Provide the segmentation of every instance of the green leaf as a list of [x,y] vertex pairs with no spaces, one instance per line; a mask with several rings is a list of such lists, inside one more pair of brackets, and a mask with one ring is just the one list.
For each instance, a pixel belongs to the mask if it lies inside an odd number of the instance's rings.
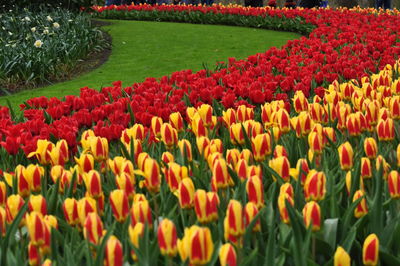
[[115,221],[112,225],[110,229],[108,229],[106,234],[103,238],[101,243],[97,250],[97,254],[96,258],[94,266],[95,265],[102,265],[104,256],[104,250],[107,243],[108,239],[113,233],[117,222]]
[[305,250],[303,248],[303,241],[304,239],[301,230],[300,224],[298,220],[299,220],[296,214],[295,210],[289,202],[287,199],[286,202],[285,202],[289,217],[291,225],[292,225],[294,237],[294,246],[292,249],[293,252],[295,265],[300,266],[306,266],[307,264],[306,259],[307,259],[301,251],[301,250]]

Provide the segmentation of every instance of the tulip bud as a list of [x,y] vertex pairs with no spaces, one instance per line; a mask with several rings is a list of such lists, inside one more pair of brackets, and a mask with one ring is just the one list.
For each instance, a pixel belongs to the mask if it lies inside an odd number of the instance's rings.
[[41,195],[36,195],[38,196],[32,195],[31,195],[28,203],[29,211],[34,211],[42,214],[43,216],[47,214],[47,206],[46,199]]
[[340,161],[341,169],[346,171],[351,169],[353,166],[353,150],[351,144],[348,142],[344,142],[346,143],[341,144],[338,149],[339,157]]
[[79,158],[75,157],[75,161],[78,165],[81,171],[85,173],[89,172],[89,171],[94,169],[94,159],[93,155],[85,153],[82,153]]
[[25,198],[30,195],[30,186],[29,181],[26,175],[25,167],[21,165],[18,165],[15,169],[15,175],[17,180],[18,186],[18,194]]
[[309,146],[312,152],[314,153],[321,154],[324,147],[323,144],[323,139],[322,135],[316,132],[311,132],[308,136],[308,140]]
[[179,164],[172,162],[174,163],[169,163],[164,171],[165,178],[168,185],[171,191],[171,192],[175,192],[178,188],[179,184],[183,179],[188,178],[188,170],[186,166],[180,166]]
[[[258,213],[258,209],[256,205],[252,202],[248,202],[245,206],[244,211],[244,226],[246,229]],[[261,223],[259,218],[258,217],[252,230],[253,232],[257,232],[261,231]]]
[[219,200],[218,195],[214,192],[208,192],[208,193],[204,190],[200,189],[195,191],[194,197],[194,201],[195,211],[197,218],[197,220],[201,223],[208,223],[213,221],[217,219],[218,217],[218,212]]
[[85,221],[83,230],[84,236],[85,239],[91,243],[97,246],[100,242],[100,240],[103,235],[103,224],[100,218],[97,213],[93,212],[92,212],[87,215],[87,216]]
[[85,174],[84,176],[84,180],[87,192],[88,192],[90,196],[96,199],[99,198],[102,192],[102,184],[100,175],[96,170],[92,170]]
[[324,173],[322,172],[318,172],[314,170],[311,170],[307,176],[304,186],[304,194],[306,201],[316,201],[323,200],[325,196],[326,190],[326,177]]
[[[7,198],[6,207],[6,211],[7,223],[10,224],[14,221],[15,217],[16,217],[23,206],[25,202],[24,201],[20,195],[11,195]],[[23,225],[24,222],[22,221],[20,225]]]
[[373,266],[378,264],[379,258],[379,240],[376,234],[370,234],[365,240],[363,246],[363,253],[362,251],[363,263],[365,265],[371,265]]
[[90,136],[91,137],[92,137],[96,136],[93,130],[89,129],[89,130],[84,131],[81,136],[81,140],[80,142],[83,149],[86,150],[90,149],[90,145],[88,140]]
[[288,157],[288,155],[287,151],[284,146],[280,145],[276,145],[273,153],[273,157],[276,158],[282,156]]
[[66,198],[64,202],[62,207],[63,207],[64,216],[66,221],[72,226],[76,225],[79,223],[78,208],[78,202],[73,198]]
[[131,221],[131,225],[134,226],[138,223],[148,224],[149,227],[152,228],[152,220],[151,209],[149,204],[147,200],[143,200],[145,201],[140,201],[134,202],[133,206],[131,208],[130,213]]
[[103,161],[108,159],[108,153],[109,151],[108,142],[106,138],[98,137],[89,137],[88,140],[88,142],[90,146],[90,151],[96,161]]
[[236,113],[234,109],[230,108],[225,111],[223,111],[223,117],[222,117],[225,124],[228,129],[232,124],[236,123]]
[[2,207],[0,205],[0,232],[2,237],[4,237],[6,234],[6,210]]
[[276,116],[275,118],[280,130],[282,134],[288,133],[290,130],[290,117],[287,111],[283,108],[282,108],[277,111]]
[[135,139],[140,141],[141,143],[145,138],[145,130],[142,124],[135,124],[130,128],[126,129],[122,131],[120,140],[123,144],[130,145],[130,143],[131,139]]
[[281,184],[280,191],[279,195],[284,195],[285,193],[288,197],[293,198],[294,196],[294,191],[293,186],[289,183],[284,183],[282,186]]
[[262,180],[263,178],[262,169],[260,165],[251,165],[247,167],[249,168],[248,169],[247,176],[252,176],[256,175],[257,176]]
[[167,151],[165,152],[163,152],[161,156],[161,161],[162,161],[166,164],[171,163],[169,162],[174,162],[175,160],[174,155],[171,153]]
[[292,128],[296,131],[296,135],[297,137],[306,136],[311,130],[313,126],[313,121],[310,116],[307,112],[301,112],[297,117],[293,117],[290,121]]
[[49,153],[55,146],[55,145],[47,140],[39,139],[37,142],[37,147],[35,152],[31,152],[28,156],[28,158],[35,156],[41,165],[46,165],[50,163],[51,159]]
[[396,152],[397,162],[397,166],[400,167],[400,143],[397,147]]
[[242,206],[240,202],[236,200],[230,200],[226,212],[226,216],[224,220],[224,235],[226,240],[230,240],[231,238],[232,237],[237,238],[244,234],[243,213]]
[[159,247],[162,255],[164,256],[168,256],[173,257],[177,254],[177,233],[176,228],[174,224],[171,220],[167,219],[163,219],[160,223],[157,233]]
[[122,165],[127,159],[121,156],[117,156],[113,158],[115,159],[108,159],[107,163],[109,168],[110,168],[114,175],[120,175],[121,173],[121,169]]
[[190,162],[191,162],[193,158],[192,154],[192,150],[191,143],[186,139],[182,139],[184,140],[179,140],[178,143],[179,148],[182,158],[187,158],[187,161]]
[[208,263],[211,259],[214,249],[214,245],[212,241],[211,232],[209,228],[205,227],[200,227],[195,225],[188,228],[186,228],[183,238],[180,240],[178,240],[178,248],[181,259],[185,262],[188,257],[190,265],[204,265]]
[[237,144],[242,145],[246,142],[245,141],[243,129],[243,125],[240,123],[235,123],[230,126],[230,139],[232,144],[237,145]]
[[213,178],[215,178],[217,188],[225,188],[229,185],[230,177],[227,166],[228,167],[225,160],[221,158],[216,160],[213,166],[213,172],[212,170]]
[[[142,238],[143,236],[145,227],[144,224],[139,222],[135,226],[129,225],[128,231],[131,244],[137,249],[139,248],[139,238]],[[135,261],[137,261],[137,257],[133,249],[131,252],[132,259]]]
[[184,178],[179,184],[177,192],[177,195],[179,202],[181,208],[184,209],[192,208],[194,199],[195,189],[193,182],[190,178]]
[[292,98],[293,104],[293,106],[296,112],[298,113],[302,111],[308,111],[308,101],[304,94],[301,90],[297,90],[295,93],[293,100]]
[[309,201],[311,202],[307,202],[303,209],[302,214],[303,212],[304,225],[305,223],[306,228],[310,227],[310,224],[312,227],[312,231],[315,232],[320,230],[321,224],[321,212],[320,207],[317,202],[313,201]]
[[390,166],[386,161],[384,157],[382,155],[378,155],[375,162],[376,170],[379,171],[381,167],[383,171],[382,174],[383,178],[386,179],[389,172]]
[[328,139],[329,140],[334,143],[336,143],[336,137],[335,130],[331,127],[324,127],[323,130],[323,135],[324,135],[323,139],[323,143],[324,145],[328,145],[329,143]]
[[39,192],[41,189],[41,181],[44,175],[44,168],[37,165],[30,164],[24,169],[23,170],[23,174],[26,178],[29,184],[30,190],[34,192]]
[[351,260],[349,254],[340,246],[339,245],[334,255],[334,266],[351,266]]
[[30,243],[35,246],[39,246],[43,244],[44,242],[44,222],[41,214],[37,212],[32,212],[26,215],[26,224],[27,228],[30,238]]
[[110,236],[106,243],[105,249],[105,253],[104,266],[122,266],[124,257],[122,244],[121,243],[118,239],[118,238],[113,235],[111,236]]
[[297,176],[294,178],[300,179],[301,183],[301,185],[304,185],[306,178],[310,170],[308,164],[307,160],[303,158],[300,158],[297,162],[296,166],[296,170]]
[[364,178],[371,178],[372,176],[372,170],[371,163],[368,157],[362,157],[361,160],[361,177]]
[[59,193],[63,194],[71,185],[73,186],[73,192],[77,191],[76,190],[76,181],[74,184],[71,184],[72,180],[72,174],[70,171],[66,170],[64,170],[61,175],[60,180]]
[[135,189],[134,182],[132,182],[132,178],[127,174],[125,173],[120,174],[122,175],[116,176],[116,182],[117,188],[123,190],[126,194],[128,198],[128,199],[132,200],[135,193]]
[[221,266],[236,266],[237,264],[237,257],[236,252],[234,248],[230,243],[225,243],[227,244],[222,245],[219,252],[219,258]]
[[395,133],[394,124],[393,119],[389,118],[388,118],[385,120],[381,119],[379,120],[376,128],[377,132],[378,138],[380,141],[390,141],[394,139]]
[[280,214],[281,219],[283,223],[288,224],[290,223],[290,221],[288,213],[286,206],[286,199],[293,207],[294,205],[294,201],[292,197],[291,197],[287,194],[280,194],[278,198],[278,207]]
[[378,151],[377,144],[374,138],[370,137],[364,140],[364,147],[365,155],[370,159],[375,159],[377,155],[377,149]]
[[236,165],[235,170],[236,173],[239,178],[242,182],[246,180],[248,176],[248,166],[246,160],[240,158]]
[[212,113],[213,109],[210,105],[206,104],[203,104],[199,107],[198,107],[197,111],[200,116],[202,121],[203,121],[205,127],[208,127],[212,125],[213,124],[212,119]]
[[[286,182],[290,180],[290,164],[288,158],[283,156],[279,156],[281,157],[274,158],[269,161],[269,167],[273,169],[282,179]],[[272,176],[274,180],[276,180],[275,176]]]
[[1,181],[0,182],[0,206],[4,207],[6,203],[7,197],[7,190],[5,182]]
[[35,266],[39,265],[41,259],[40,256],[39,247],[36,246],[31,243],[29,243],[28,246],[28,255],[29,265],[31,266]]
[[178,142],[178,133],[176,129],[172,127],[169,123],[164,123],[161,127],[161,137],[163,142],[167,148],[171,148],[177,144]]
[[263,133],[265,134],[260,134],[253,138],[252,139],[252,149],[255,161],[260,162],[264,161],[268,155],[270,155],[272,151],[271,146],[271,137],[269,133]]
[[[239,159],[240,153],[238,149],[228,149],[226,155],[226,161],[233,169],[235,166]],[[399,147],[399,153],[397,154],[400,154],[400,149]],[[400,145],[399,146],[400,148]]]
[[258,176],[251,176],[248,180],[246,184],[246,190],[248,198],[249,201],[254,203],[258,209],[262,208],[264,205],[264,189],[262,181]]
[[155,137],[160,138],[161,136],[161,127],[163,123],[163,122],[162,118],[155,116],[151,118],[151,129]]
[[393,170],[393,171],[390,172],[387,179],[388,184],[388,188],[391,198],[396,199],[400,198],[400,175],[398,171]]
[[236,111],[237,119],[237,121],[242,122],[249,121],[247,120],[252,120],[254,117],[254,112],[253,108],[249,108],[244,105],[239,105]]
[[184,128],[183,119],[180,113],[178,112],[173,112],[175,113],[171,113],[169,117],[169,122],[178,132],[182,132]]
[[239,156],[239,159],[245,159],[248,164],[252,164],[253,162],[253,156],[252,152],[248,149],[243,149]]
[[92,212],[94,212],[98,213],[96,200],[91,197],[87,196],[78,201],[77,203],[77,207],[79,219],[81,226],[84,227],[87,215]]
[[147,158],[149,159],[145,160],[144,167],[143,172],[144,170],[144,175],[145,179],[143,184],[147,189],[148,191],[152,193],[156,193],[159,191],[161,183],[161,179],[159,166],[156,160],[155,160],[151,158]]
[[[354,216],[357,218],[359,218],[363,216],[368,213],[368,207],[367,202],[365,196],[359,203],[354,211]],[[365,194],[362,190],[357,190],[354,195],[353,198],[353,202],[366,195]]]
[[208,136],[208,131],[204,123],[199,114],[196,113],[191,121],[191,127],[192,131],[196,137]]
[[119,189],[117,190],[113,190],[110,194],[110,198],[109,198],[113,213],[116,220],[121,223],[125,221],[129,213],[129,204],[127,195],[123,190]]

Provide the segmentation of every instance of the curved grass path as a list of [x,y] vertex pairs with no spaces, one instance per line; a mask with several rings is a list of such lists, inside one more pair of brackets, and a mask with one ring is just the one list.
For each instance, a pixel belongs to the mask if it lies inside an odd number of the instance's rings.
[[112,53],[107,62],[93,71],[82,75],[72,80],[37,89],[25,91],[10,96],[0,97],[0,105],[6,105],[7,97],[15,111],[19,109],[18,105],[30,98],[39,96],[56,97],[61,97],[65,95],[78,94],[80,88],[86,86],[96,89],[109,85],[114,81],[121,80],[125,86],[142,81],[147,77],[160,77],[179,70],[190,69],[196,71],[203,68],[203,62],[207,65],[209,69],[214,69],[216,61],[226,61],[230,56],[242,59],[248,56],[265,51],[269,48],[274,46],[278,47],[284,45],[288,40],[299,38],[299,34],[287,32],[281,32],[239,27],[212,25],[204,25],[158,22],[108,20],[113,24],[102,28],[109,32],[113,39]]

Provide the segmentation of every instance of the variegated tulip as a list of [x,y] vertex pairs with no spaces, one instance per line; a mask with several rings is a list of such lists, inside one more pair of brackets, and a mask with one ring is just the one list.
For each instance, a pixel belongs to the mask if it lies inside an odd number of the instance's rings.
[[362,256],[364,265],[369,265],[373,266],[378,265],[379,259],[379,240],[376,234],[370,234],[365,240],[363,244]]
[[177,232],[176,228],[174,224],[171,220],[167,219],[163,219],[160,223],[160,224],[157,231],[158,242],[160,250],[162,255],[166,256],[173,257],[177,254],[178,249],[177,248]]

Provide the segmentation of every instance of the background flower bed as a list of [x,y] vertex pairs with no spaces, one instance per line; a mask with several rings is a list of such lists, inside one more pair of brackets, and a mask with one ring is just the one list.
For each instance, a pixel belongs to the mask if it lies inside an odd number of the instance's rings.
[[78,60],[86,57],[89,53],[101,50],[105,45],[101,32],[97,29],[92,27],[89,16],[83,13],[75,13],[61,9],[49,10],[41,8],[39,12],[16,8],[6,13],[1,13],[0,44],[2,47],[0,54],[0,87],[4,87],[10,92],[16,91],[21,87],[25,87],[35,86],[68,77],[75,67],[79,64]]

